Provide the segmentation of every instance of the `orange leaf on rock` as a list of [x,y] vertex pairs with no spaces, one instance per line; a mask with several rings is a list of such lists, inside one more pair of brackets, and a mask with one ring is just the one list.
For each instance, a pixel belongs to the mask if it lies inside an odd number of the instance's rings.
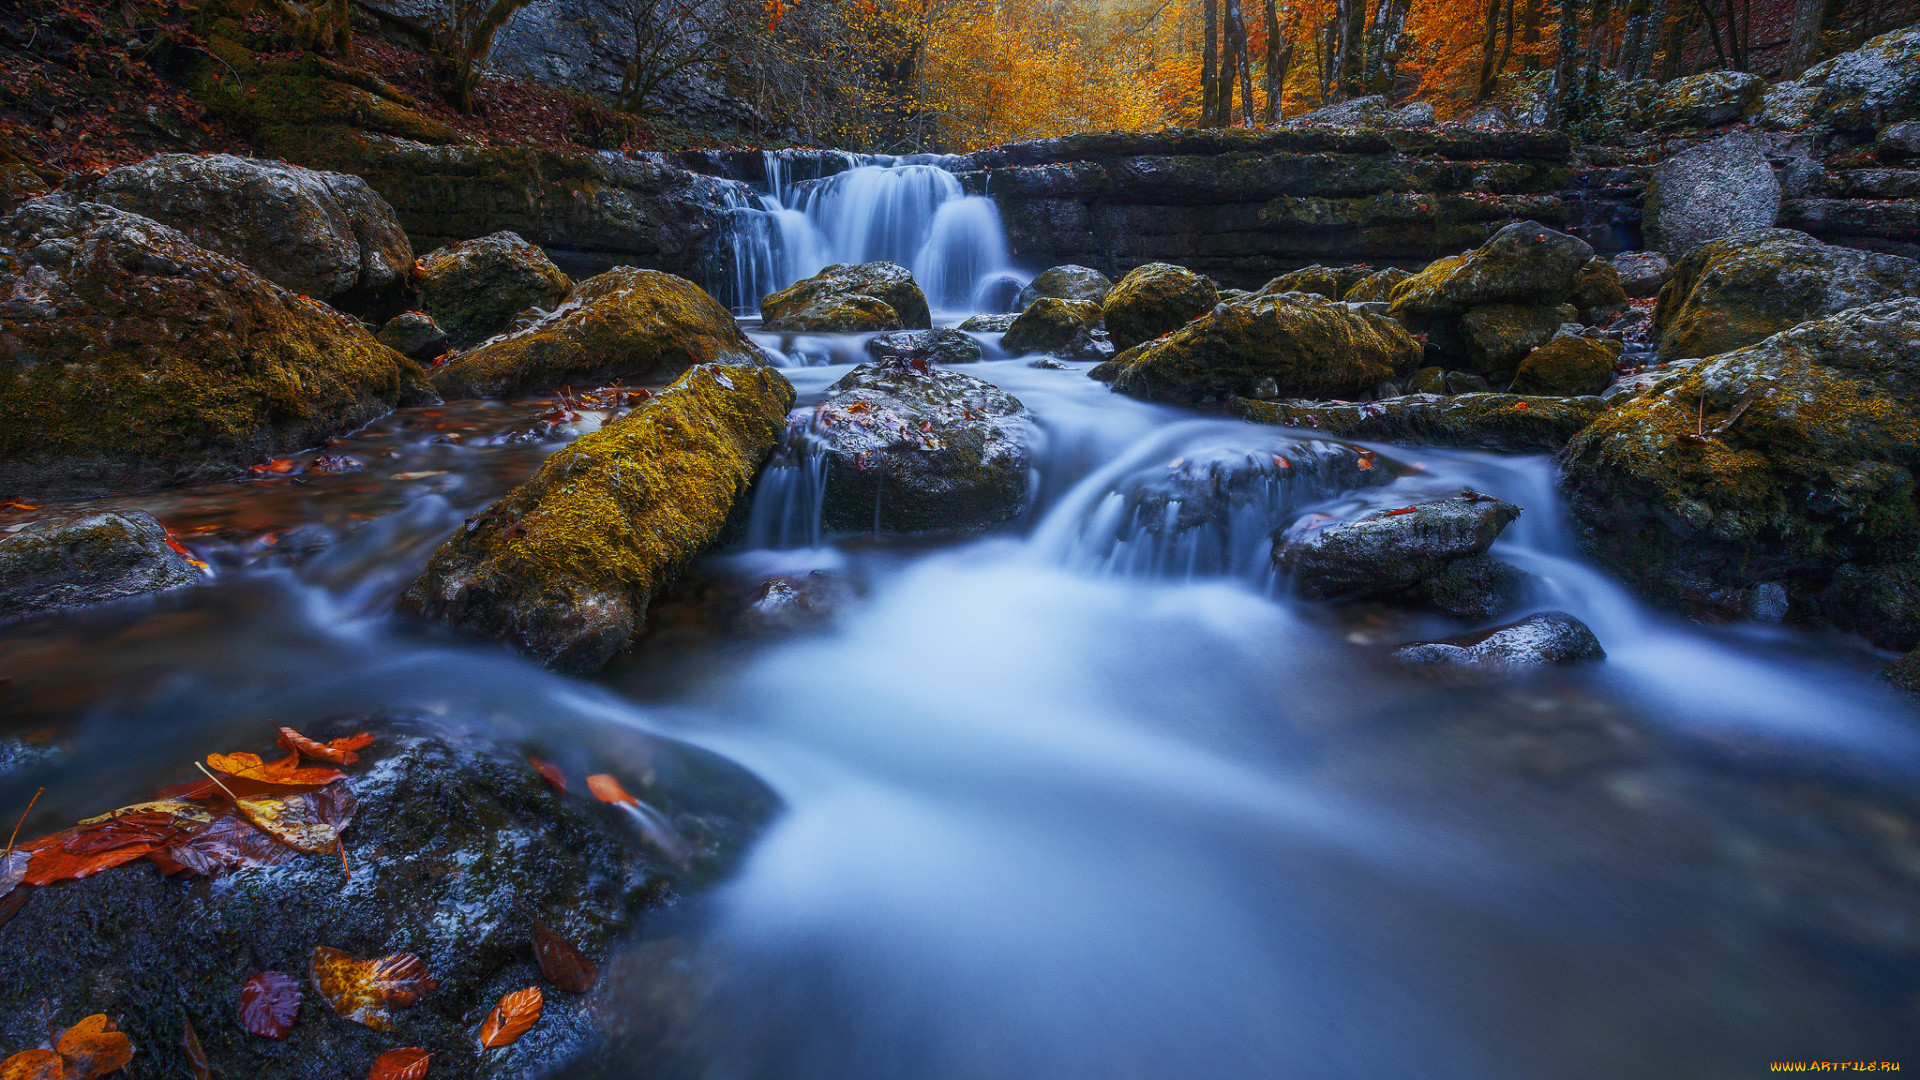
[[104,1014],[96,1014],[80,1020],[60,1036],[55,1049],[63,1060],[65,1080],[88,1080],[114,1072],[124,1067],[132,1058],[134,1047],[127,1035],[117,1030],[117,1025]]
[[141,858],[154,850],[187,835],[187,830],[177,824],[175,814],[154,811],[138,811],[88,825],[80,826],[36,840],[20,849],[29,852],[30,860],[22,879],[23,883],[36,886],[83,877]]
[[559,792],[563,794],[567,791],[567,785],[564,774],[557,766],[529,756],[528,762],[545,780]]
[[251,976],[240,990],[239,1007],[242,1026],[252,1034],[273,1039],[284,1039],[292,1027],[300,1006],[302,994],[296,981],[284,973],[276,971],[264,971]]
[[252,823],[293,848],[310,853],[333,851],[343,829],[353,814],[355,801],[350,788],[344,783],[331,785],[322,791],[280,796],[245,796],[235,800],[237,808]]
[[432,1055],[417,1047],[407,1047],[387,1051],[376,1057],[367,1080],[419,1080],[427,1075]]
[[553,930],[531,912],[527,912],[533,927],[533,945],[538,966],[543,976],[564,991],[577,994],[586,992],[597,977],[597,966],[568,940]]
[[543,1008],[543,997],[539,987],[529,987],[503,997],[489,1014],[482,1026],[479,1037],[480,1045],[488,1049],[506,1046],[516,1041],[538,1021]]
[[370,744],[374,737],[370,732],[331,740],[323,744],[302,735],[293,729],[283,726],[278,729],[280,733],[279,745],[285,748],[314,759],[342,765],[353,765],[358,759],[357,751]]
[[301,767],[299,751],[294,751],[285,758],[266,763],[257,755],[249,753],[223,754],[208,754],[207,763],[213,769],[239,778],[286,786],[320,786],[345,778],[346,774],[336,769],[322,766]]
[[30,1049],[13,1055],[0,1062],[0,1080],[63,1080],[65,1073],[65,1065],[59,1054],[52,1050],[42,1049]]
[[613,776],[606,774],[595,774],[588,777],[588,785],[593,794],[601,801],[618,804],[637,804],[639,800],[624,790],[617,780]]
[[339,1015],[378,1030],[392,1030],[391,1011],[411,1006],[437,985],[422,961],[412,953],[398,953],[370,960],[358,960],[339,950],[319,945],[313,952],[310,965],[314,985]]

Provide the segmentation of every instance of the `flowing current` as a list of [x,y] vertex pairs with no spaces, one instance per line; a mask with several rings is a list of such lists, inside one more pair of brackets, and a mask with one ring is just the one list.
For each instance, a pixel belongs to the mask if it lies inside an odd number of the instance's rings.
[[[1649,611],[1578,555],[1545,458],[1380,446],[1360,483],[1354,445],[1132,401],[1070,369],[1037,369],[981,336],[989,358],[966,369],[1018,396],[1034,414],[1031,510],[992,536],[936,543],[821,533],[817,473],[779,460],[761,478],[744,540],[697,568],[705,581],[798,581],[832,614],[795,632],[716,631],[657,601],[659,631],[593,681],[554,676],[503,650],[396,620],[392,602],[440,540],[559,445],[516,436],[551,402],[468,403],[401,412],[346,442],[366,472],[193,488],[113,501],[154,511],[220,571],[208,586],[0,630],[0,706],[8,739],[0,806],[48,786],[34,819],[51,827],[142,796],[156,762],[185,761],[259,726],[407,708],[621,769],[645,735],[684,740],[738,761],[771,784],[785,806],[730,877],[646,923],[607,973],[617,1043],[607,1075],[742,1080],[1184,1080],[1754,1076],[1777,1060],[1898,1060],[1920,1042],[1920,740],[1913,710],[1874,683],[1879,658],[1853,644],[1760,625],[1706,629]],[[1526,508],[1495,552],[1529,574],[1526,610],[1563,609],[1591,625],[1610,655],[1603,665],[1487,684],[1435,686],[1383,663],[1384,646],[1465,627],[1382,607],[1300,604],[1270,572],[1271,533],[1312,511],[1340,515],[1454,493],[1468,486]],[[770,281],[792,279],[820,260],[904,256],[951,316],[1007,268],[997,229],[936,164],[861,165],[804,191],[775,189],[766,218],[798,238],[762,246]],[[861,335],[803,340],[764,334],[809,408],[861,355]],[[51,730],[64,751],[37,754]]]

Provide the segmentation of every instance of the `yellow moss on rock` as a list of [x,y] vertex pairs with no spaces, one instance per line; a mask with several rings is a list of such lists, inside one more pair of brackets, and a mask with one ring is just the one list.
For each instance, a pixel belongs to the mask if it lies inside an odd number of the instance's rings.
[[578,674],[596,670],[627,645],[642,624],[651,598],[697,553],[719,539],[730,513],[776,444],[796,396],[792,385],[771,367],[705,365],[695,368],[627,416],[553,454],[532,478],[475,517],[442,546],[400,601],[402,610],[441,620],[466,631],[504,639],[543,664]]

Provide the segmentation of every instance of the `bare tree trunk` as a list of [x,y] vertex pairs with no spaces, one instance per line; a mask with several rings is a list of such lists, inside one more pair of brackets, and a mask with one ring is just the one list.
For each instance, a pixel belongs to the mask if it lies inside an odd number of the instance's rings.
[[1623,78],[1630,79],[1641,48],[1641,44],[1648,32],[1647,26],[1651,9],[1651,0],[1628,0],[1620,53],[1616,69]]
[[1218,92],[1218,54],[1217,49],[1218,27],[1218,0],[1204,0],[1203,11],[1203,46],[1201,127],[1214,127]]
[[1685,39],[1690,28],[1691,10],[1683,10],[1679,12],[1670,12],[1664,26],[1664,51],[1658,68],[1660,81],[1667,81],[1679,76],[1683,57]]
[[1220,72],[1214,98],[1215,113],[1208,127],[1231,126],[1233,122],[1233,103],[1238,57],[1232,41],[1232,26],[1237,0],[1226,0],[1221,28],[1225,45],[1220,51]]
[[[1255,118],[1249,49],[1249,36],[1246,28],[1241,0],[1227,0],[1228,24],[1227,28],[1229,45],[1234,53],[1238,71],[1242,104],[1242,123],[1249,128],[1254,126]],[[1226,89],[1228,107],[1226,111],[1228,120],[1231,125],[1233,87],[1229,85]]]
[[1488,0],[1485,18],[1481,69],[1475,101],[1485,101],[1493,91],[1498,72],[1497,42],[1501,11],[1501,0]]
[[1358,97],[1363,93],[1363,70],[1364,66],[1366,19],[1367,10],[1365,0],[1339,0],[1344,14],[1341,62],[1341,92],[1343,100]]
[[1287,75],[1293,58],[1294,46],[1290,34],[1292,23],[1290,18],[1284,30],[1278,15],[1276,0],[1264,0],[1264,14],[1267,37],[1264,78],[1266,99],[1264,120],[1268,124],[1278,124],[1283,119],[1282,100]]
[[1556,39],[1556,64],[1551,88],[1548,127],[1560,127],[1567,121],[1567,107],[1572,92],[1579,51],[1579,23],[1578,0],[1561,0]]

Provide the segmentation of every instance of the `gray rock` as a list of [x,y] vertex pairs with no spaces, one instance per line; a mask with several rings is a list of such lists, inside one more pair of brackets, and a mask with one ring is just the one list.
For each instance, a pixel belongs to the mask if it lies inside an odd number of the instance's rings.
[[1757,75],[1745,72],[1717,71],[1675,79],[1661,86],[1650,105],[1654,127],[1665,129],[1704,128],[1729,123],[1740,118],[1749,106],[1758,100],[1767,88],[1766,80]]
[[[1448,397],[1417,393],[1394,399],[1361,403],[1293,400],[1272,402],[1238,399],[1230,408],[1234,414],[1256,422],[1313,430],[1334,437],[1389,442],[1402,445],[1446,446],[1514,453],[1555,452],[1604,413],[1605,404],[1600,398],[1527,397],[1505,393],[1464,392]],[[1446,374],[1449,385],[1457,373]]]
[[995,313],[991,314],[975,314],[957,325],[957,329],[971,333],[1004,333],[1018,317],[1018,313]]
[[876,336],[867,342],[866,351],[874,360],[919,360],[942,364],[960,364],[978,362],[983,353],[978,343],[964,333],[954,329],[936,327],[923,330],[901,331]]
[[1920,118],[1920,23],[1878,36],[1857,49],[1820,64],[1802,77],[1802,84],[1818,84],[1820,89],[1809,112],[1815,120],[1862,138],[1892,123]]
[[144,511],[100,512],[76,518],[37,521],[16,533],[0,535],[0,625],[49,611],[71,608],[196,584],[202,575],[168,543],[167,532],[161,523]]
[[909,363],[875,362],[859,366],[828,388],[826,399],[814,410],[806,432],[806,453],[825,455],[827,468],[822,523],[831,530],[909,533],[986,528],[1017,516],[1026,502],[1030,457],[1028,412],[1018,399],[983,380],[938,367],[922,371]]
[[418,304],[431,316],[458,348],[467,348],[512,328],[516,317],[536,310],[542,313],[559,307],[575,285],[541,250],[511,231],[501,231],[487,236],[437,248],[422,258]]
[[1087,267],[1069,264],[1050,268],[1035,277],[1018,295],[1017,306],[1023,311],[1041,297],[1091,302],[1097,305],[1103,303],[1114,283],[1099,271]]
[[1607,657],[1597,638],[1587,626],[1564,612],[1550,611],[1536,614],[1511,624],[1474,634],[1440,641],[1413,643],[1394,649],[1390,656],[1404,664],[1462,668],[1494,674],[1601,661]]
[[417,362],[428,362],[444,354],[450,347],[449,337],[427,313],[416,311],[407,311],[392,317],[376,334],[377,341]]
[[1468,491],[1457,497],[1377,512],[1353,521],[1305,520],[1275,537],[1274,563],[1292,577],[1295,593],[1308,600],[1329,600],[1385,595],[1409,589],[1436,575],[1458,560],[1485,554],[1504,528],[1520,515],[1521,508],[1491,497]]
[[413,250],[391,207],[358,176],[305,169],[285,162],[225,155],[167,154],[109,171],[85,194],[87,199],[139,214],[175,228],[203,248],[237,259],[279,286],[323,300],[335,301],[356,293],[365,298],[407,290],[413,263]]
[[1461,122],[1465,126],[1474,130],[1495,131],[1510,129],[1517,125],[1507,111],[1497,106],[1486,106],[1476,111]]
[[1421,583],[1418,590],[1422,600],[1442,612],[1469,622],[1486,622],[1517,606],[1528,575],[1490,555],[1477,555],[1455,561],[1437,574]]
[[1370,95],[1326,106],[1295,118],[1290,124],[1304,126],[1375,126],[1391,122],[1396,112],[1383,95]]
[[1906,163],[1920,158],[1920,121],[1909,120],[1889,125],[1881,134],[1875,146],[1875,153],[1879,160],[1889,163]]
[[1671,267],[1666,257],[1657,252],[1636,251],[1617,254],[1610,259],[1619,275],[1622,287],[1628,297],[1637,299],[1657,295],[1661,288],[1671,276]]
[[1390,123],[1399,127],[1421,127],[1433,125],[1437,120],[1437,114],[1433,105],[1424,101],[1416,101],[1405,104],[1390,114]]
[[1032,368],[1050,370],[1073,370],[1071,365],[1049,356],[1045,356],[1031,362],[1027,366]]
[[1771,228],[1778,218],[1782,195],[1780,185],[1755,136],[1736,132],[1674,155],[1656,166],[1647,190],[1644,212],[1646,244],[1676,259],[1707,241],[1750,230]]

